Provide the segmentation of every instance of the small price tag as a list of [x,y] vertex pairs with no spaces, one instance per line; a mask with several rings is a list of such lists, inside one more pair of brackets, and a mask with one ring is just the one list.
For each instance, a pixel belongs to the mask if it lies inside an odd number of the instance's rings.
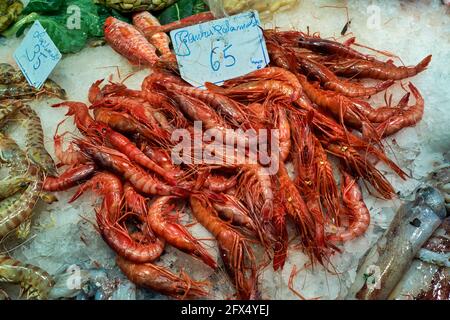
[[58,49],[42,26],[39,21],[35,21],[14,54],[14,58],[28,82],[32,86],[38,89],[40,89],[54,68],[60,60],[62,56]]
[[207,82],[218,84],[230,79],[241,76],[266,66],[270,61],[260,24],[259,14],[255,11],[251,11],[233,16],[171,31],[171,37],[182,78],[194,86],[201,87]]

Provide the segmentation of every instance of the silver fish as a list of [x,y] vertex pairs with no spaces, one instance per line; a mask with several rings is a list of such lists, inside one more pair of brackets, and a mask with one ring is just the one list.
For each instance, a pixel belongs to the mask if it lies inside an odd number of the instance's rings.
[[445,205],[443,197],[437,189],[430,187],[424,187],[417,190],[415,199],[402,205],[396,214],[389,227],[370,251],[358,269],[356,279],[349,291],[348,298],[353,299],[370,300],[387,299],[396,285],[401,279],[419,250],[427,240],[439,226],[446,215]]

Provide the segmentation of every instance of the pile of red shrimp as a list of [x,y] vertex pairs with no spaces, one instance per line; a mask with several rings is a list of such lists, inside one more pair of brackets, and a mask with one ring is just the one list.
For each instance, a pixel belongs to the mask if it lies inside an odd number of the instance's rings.
[[[96,210],[98,229],[105,242],[117,253],[117,264],[127,277],[137,284],[177,298],[196,298],[208,295],[208,283],[195,281],[185,273],[178,275],[156,263],[167,245],[172,246],[200,260],[214,270],[223,265],[236,289],[236,297],[243,299],[259,299],[257,275],[261,268],[271,263],[274,270],[282,269],[288,255],[288,239],[293,237],[314,265],[328,265],[331,255],[339,253],[339,244],[363,236],[370,223],[370,215],[362,196],[359,180],[376,196],[388,199],[396,197],[394,188],[374,164],[380,161],[405,180],[407,176],[384,152],[382,138],[415,124],[422,118],[425,103],[419,91],[411,82],[405,96],[394,106],[373,107],[369,97],[387,90],[395,81],[411,77],[424,70],[431,59],[431,55],[414,67],[395,66],[392,61],[383,62],[359,52],[347,45],[294,31],[264,30],[271,61],[271,66],[225,82],[223,86],[206,83],[206,90],[192,87],[180,78],[166,32],[175,27],[196,22],[195,17],[179,22],[174,26],[162,26],[146,12],[134,15],[135,27],[110,17],[105,23],[105,36],[112,48],[134,63],[149,65],[153,71],[144,79],[140,90],[131,90],[122,84],[95,82],[89,92],[90,106],[77,102],[64,102],[53,107],[68,107],[81,136],[71,141],[67,150],[62,150],[63,135],[55,134],[55,148],[59,163],[69,168],[57,178],[46,178],[45,189],[49,191],[66,190],[81,183],[71,201],[90,188],[102,197],[102,203]],[[278,130],[277,171],[270,172],[268,163],[234,161],[214,164],[193,162],[172,163],[171,153],[178,142],[172,139],[180,129],[194,139],[194,122],[202,122],[202,129],[224,134],[232,129],[234,142],[249,142],[243,130]],[[177,218],[175,210],[189,214],[210,232],[218,243],[220,261],[216,260]],[[369,78],[381,80],[376,85],[366,86],[355,78]],[[234,151],[225,157],[236,157],[236,144],[227,144],[222,150]],[[287,235],[287,222],[296,226],[296,233]],[[213,143],[204,143],[199,151],[208,151]],[[330,157],[337,159],[338,167],[331,166]],[[286,164],[293,165],[294,174],[289,174]],[[251,152],[245,148],[242,157],[251,157]],[[212,18],[204,14],[199,17],[201,21]],[[335,179],[340,174],[340,187]]]

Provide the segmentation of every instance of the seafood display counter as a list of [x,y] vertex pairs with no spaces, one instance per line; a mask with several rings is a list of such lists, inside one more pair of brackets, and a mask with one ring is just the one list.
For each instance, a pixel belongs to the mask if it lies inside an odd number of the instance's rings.
[[[204,1],[75,1],[0,1],[0,167],[0,299],[72,299],[83,300],[188,299],[406,299],[450,300],[450,221],[449,214],[450,190],[450,69],[447,62],[450,49],[450,7],[441,1],[420,2],[286,1],[289,10],[279,11],[283,1],[248,3],[243,9],[230,1],[209,1],[212,12]],[[199,89],[180,76],[179,61],[169,35],[172,30],[214,21],[218,15],[251,9],[262,10],[260,31],[271,62],[266,66],[218,84],[207,82]],[[13,58],[29,27],[38,20],[63,56],[40,89],[32,86]],[[218,62],[230,57],[225,50]]]

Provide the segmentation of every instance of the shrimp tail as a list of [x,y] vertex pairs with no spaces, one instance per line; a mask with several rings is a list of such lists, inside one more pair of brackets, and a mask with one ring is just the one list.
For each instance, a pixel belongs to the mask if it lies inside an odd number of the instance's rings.
[[432,55],[429,55],[422,60],[422,61],[417,64],[415,68],[416,74],[417,74],[425,70],[428,66],[432,59]]

